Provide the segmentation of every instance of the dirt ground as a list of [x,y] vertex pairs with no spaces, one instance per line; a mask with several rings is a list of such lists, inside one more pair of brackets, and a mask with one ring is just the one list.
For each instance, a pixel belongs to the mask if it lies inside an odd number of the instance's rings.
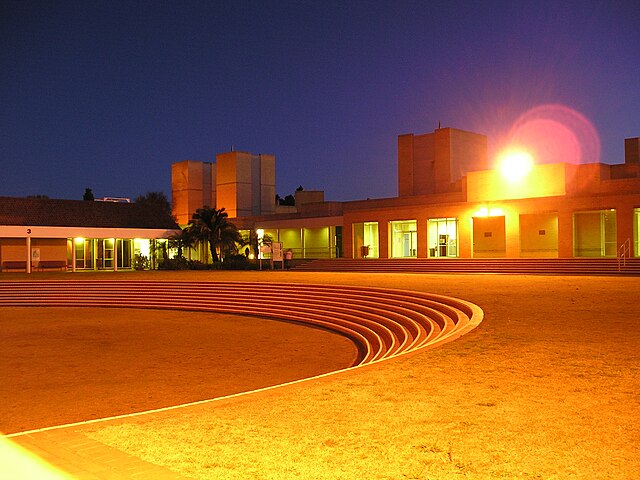
[[481,326],[458,340],[429,351],[274,390],[154,415],[93,424],[75,430],[93,439],[192,479],[287,480],[292,478],[329,480],[392,479],[449,480],[455,479],[492,480],[498,478],[606,480],[636,480],[640,471],[640,316],[638,312],[639,277],[372,274],[271,272],[187,272],[175,274],[123,274],[123,278],[144,279],[258,281],[368,285],[449,295],[472,301],[485,311]]
[[252,317],[158,310],[81,308],[25,308],[0,308],[0,411],[0,429],[4,434],[158,408],[218,397],[316,375],[350,366],[356,359],[357,351],[353,343],[344,337],[321,329]]

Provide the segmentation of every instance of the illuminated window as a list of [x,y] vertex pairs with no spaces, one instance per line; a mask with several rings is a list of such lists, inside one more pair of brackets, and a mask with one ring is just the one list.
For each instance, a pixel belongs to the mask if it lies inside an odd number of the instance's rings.
[[409,220],[407,221],[396,221],[390,222],[390,242],[391,250],[390,254],[391,258],[413,258],[417,257],[417,220]]
[[577,212],[573,214],[574,254],[575,257],[613,257],[617,255],[617,231],[616,210],[600,210],[598,211]]
[[379,241],[378,222],[353,223],[353,225],[354,258],[379,258]]
[[76,256],[76,269],[94,269],[93,261],[93,257],[94,251],[93,246],[94,242],[93,239],[77,238],[74,241],[74,245]]
[[116,241],[117,249],[117,262],[118,268],[122,268],[126,269],[132,267],[132,239],[119,239]]
[[458,218],[436,218],[428,220],[428,237],[429,257],[458,257]]

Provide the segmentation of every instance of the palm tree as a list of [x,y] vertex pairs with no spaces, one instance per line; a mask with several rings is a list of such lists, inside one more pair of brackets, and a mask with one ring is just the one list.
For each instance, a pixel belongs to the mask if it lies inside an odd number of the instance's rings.
[[169,239],[169,248],[177,249],[177,257],[179,258],[183,257],[183,249],[188,249],[194,246],[195,240],[193,233],[190,227],[188,227],[181,230],[179,234],[172,235]]
[[234,250],[236,244],[241,242],[242,238],[238,230],[234,224],[228,221],[228,215],[224,208],[218,209],[205,206],[196,210],[192,217],[189,228],[191,230],[196,241],[205,242],[209,245],[209,249],[211,254],[213,263],[217,263],[220,260],[217,252],[218,248],[225,250]]
[[274,242],[270,234],[264,234],[260,238],[255,230],[250,230],[247,236],[243,237],[243,245],[249,245],[252,249],[256,258],[259,258],[260,247],[264,245],[270,245]]

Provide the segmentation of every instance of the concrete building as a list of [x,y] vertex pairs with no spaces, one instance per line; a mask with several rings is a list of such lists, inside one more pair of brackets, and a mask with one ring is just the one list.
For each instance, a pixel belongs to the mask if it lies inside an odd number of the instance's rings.
[[[398,197],[344,202],[325,202],[323,196],[312,195],[285,213],[254,213],[256,209],[238,207],[231,196],[228,204],[219,194],[217,205],[233,212],[232,220],[239,228],[263,232],[293,251],[295,258],[544,258],[615,257],[620,254],[639,257],[640,205],[640,138],[625,139],[625,162],[621,164],[592,164],[544,163],[534,164],[518,178],[507,178],[502,171],[490,167],[487,152],[487,139],[483,135],[450,128],[440,128],[431,133],[422,135],[407,134],[398,136]],[[243,199],[254,198],[257,194],[243,190]],[[218,177],[227,165],[218,161]],[[231,166],[230,178],[237,175]]]
[[216,164],[196,161],[184,161],[172,164],[172,199],[174,215],[180,225],[188,224],[194,212],[204,205],[215,208],[225,208],[230,217],[267,215],[275,213],[275,156],[233,151],[216,155]]
[[64,270],[76,271],[85,270],[124,270],[136,268],[135,259],[144,257],[151,260],[157,256],[154,247],[179,231],[179,227],[166,214],[135,203],[81,201],[28,198],[0,197],[0,270],[5,271]]

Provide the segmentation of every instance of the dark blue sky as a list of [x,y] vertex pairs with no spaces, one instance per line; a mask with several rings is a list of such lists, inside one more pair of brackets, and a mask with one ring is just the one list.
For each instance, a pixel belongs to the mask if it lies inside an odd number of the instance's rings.
[[576,110],[593,124],[601,140],[602,162],[622,163],[624,137],[640,136],[640,5],[639,1],[387,2],[178,2],[60,1],[46,2],[2,0],[0,12],[0,195],[17,196],[45,194],[55,198],[80,199],[87,186],[98,196],[134,196],[158,189],[170,195],[170,165],[184,159],[215,161],[215,154],[232,149],[277,155],[277,191],[284,197],[301,184],[307,189],[323,189],[329,201],[394,196],[397,192],[397,134],[427,133],[442,125],[489,134],[492,146],[520,115],[537,105],[558,104]]

